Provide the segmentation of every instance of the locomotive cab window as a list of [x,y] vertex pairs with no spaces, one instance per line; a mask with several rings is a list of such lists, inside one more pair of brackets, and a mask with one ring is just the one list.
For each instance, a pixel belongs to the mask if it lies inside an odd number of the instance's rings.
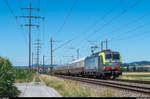
[[112,55],[110,54],[106,54],[105,57],[105,59],[111,59],[112,57]]
[[118,54],[113,54],[113,59],[120,59],[120,55]]

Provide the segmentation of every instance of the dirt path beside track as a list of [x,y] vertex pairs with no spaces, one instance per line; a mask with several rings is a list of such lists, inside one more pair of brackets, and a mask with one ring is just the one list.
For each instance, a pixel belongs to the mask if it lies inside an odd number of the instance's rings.
[[39,82],[35,82],[35,78],[34,77],[33,82],[29,83],[16,83],[15,86],[21,91],[21,95],[18,97],[62,97],[57,93],[59,92],[56,92],[53,88],[47,87],[43,81]]

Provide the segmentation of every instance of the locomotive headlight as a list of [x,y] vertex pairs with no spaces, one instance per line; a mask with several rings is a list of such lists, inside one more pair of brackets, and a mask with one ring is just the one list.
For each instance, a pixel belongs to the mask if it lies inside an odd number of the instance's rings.
[[105,66],[103,68],[105,71]]
[[112,65],[111,61],[110,63],[107,64]]

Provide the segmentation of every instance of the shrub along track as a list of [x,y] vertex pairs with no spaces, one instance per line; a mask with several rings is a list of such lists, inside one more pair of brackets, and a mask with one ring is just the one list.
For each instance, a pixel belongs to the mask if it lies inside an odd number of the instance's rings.
[[90,78],[76,77],[72,76],[58,75],[51,75],[54,76],[61,78],[69,79],[78,81],[88,83],[100,85],[106,86],[110,87],[117,88],[130,91],[139,92],[143,94],[150,95],[150,85],[149,87],[150,82],[146,81],[139,81],[131,80],[133,81],[129,80],[106,80],[98,79]]

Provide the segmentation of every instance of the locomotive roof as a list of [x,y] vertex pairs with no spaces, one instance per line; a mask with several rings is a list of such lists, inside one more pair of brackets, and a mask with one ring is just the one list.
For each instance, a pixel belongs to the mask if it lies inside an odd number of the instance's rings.
[[110,49],[106,50],[103,50],[95,53],[87,57],[95,56],[99,56],[97,55],[102,52],[107,53],[120,53],[118,52],[112,51]]
[[79,59],[78,59],[71,62],[70,63],[70,64],[75,63],[80,61],[85,60],[86,57],[84,57]]
[[107,50],[103,50],[99,52],[97,52],[93,54],[92,55],[92,56],[96,56],[100,53],[102,52],[106,53],[109,52],[113,52],[109,49]]

